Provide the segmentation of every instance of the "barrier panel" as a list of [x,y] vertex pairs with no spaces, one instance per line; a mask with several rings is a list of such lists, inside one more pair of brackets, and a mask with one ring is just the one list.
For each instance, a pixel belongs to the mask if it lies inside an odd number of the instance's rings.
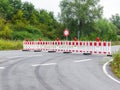
[[97,54],[111,55],[111,42],[103,41],[101,42],[100,40],[99,42],[95,41],[24,41],[23,44],[23,50],[28,50],[32,51],[36,50],[47,51],[64,52],[80,53],[84,53]]

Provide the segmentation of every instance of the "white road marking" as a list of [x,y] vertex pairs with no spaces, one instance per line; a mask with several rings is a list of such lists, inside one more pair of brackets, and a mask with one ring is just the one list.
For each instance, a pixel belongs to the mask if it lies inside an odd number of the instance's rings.
[[5,67],[0,67],[0,69],[5,69]]
[[93,59],[81,59],[83,60],[78,60],[74,61],[75,63],[84,62],[91,61]]
[[40,64],[33,64],[35,65],[31,65],[34,67],[40,66]]
[[41,64],[41,66],[47,66],[52,65],[56,65],[58,63],[47,63],[45,64]]
[[32,55],[30,56],[19,56],[7,57],[11,59],[11,58],[15,58],[26,57],[32,57],[41,56],[43,55]]
[[114,78],[107,72],[106,67],[112,60],[113,62],[112,58],[111,60],[104,64],[103,67],[103,71],[107,76],[108,77],[119,84],[120,84],[120,81]]
[[58,63],[47,63],[43,64],[37,64],[31,65],[34,67],[41,66],[45,66],[56,65]]

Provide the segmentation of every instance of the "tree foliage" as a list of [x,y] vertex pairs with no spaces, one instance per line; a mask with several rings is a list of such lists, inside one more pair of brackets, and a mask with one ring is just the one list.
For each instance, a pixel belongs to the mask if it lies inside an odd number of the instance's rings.
[[10,27],[6,22],[6,20],[1,17],[0,18],[0,37],[4,38],[5,39],[10,39],[12,34],[12,29],[11,31]]
[[115,26],[119,29],[118,32],[119,36],[120,34],[120,15],[118,14],[114,15],[112,15],[111,19],[110,17],[110,21],[115,25],[117,25]]
[[92,28],[94,32],[93,32],[89,34],[92,35],[94,33],[94,36],[96,37],[91,37],[92,39],[98,37],[100,37],[102,41],[103,40],[109,40],[109,41],[113,40],[117,40],[117,27],[113,24],[108,21],[109,20],[104,19],[100,19],[97,21],[96,22],[93,26]]
[[[116,29],[117,31],[116,25],[118,28],[119,27],[118,20],[117,22],[118,18],[119,17],[113,18],[112,22],[115,22],[112,24],[108,21],[101,18],[102,14],[102,8],[99,4],[99,0],[62,0],[60,4],[61,12],[59,19],[61,21],[58,21],[55,17],[53,12],[49,12],[43,9],[35,9],[33,4],[28,2],[21,2],[21,0],[0,0],[0,38],[6,39],[19,40],[17,39],[23,40],[27,38],[32,40],[36,40],[40,38],[46,39],[49,40],[55,40],[57,37],[61,39],[65,39],[64,35],[63,37],[63,32],[65,28],[68,28],[70,31],[70,35],[69,39],[72,40],[73,40],[74,37],[77,37],[77,31],[81,30],[80,31],[80,39],[83,40],[95,40],[95,38],[99,36],[102,40],[117,40],[116,35]],[[113,25],[114,23],[116,26]]]
[[[7,27],[10,27],[8,28],[14,32],[12,33],[11,31],[12,37],[12,39],[23,39],[27,38],[27,35],[28,33],[28,37],[33,39],[34,36],[34,39],[39,37],[41,38],[42,37],[48,37],[50,39],[55,39],[57,37],[56,33],[58,28],[57,27],[58,23],[54,16],[52,12],[49,12],[45,10],[38,10],[34,8],[34,5],[28,2],[21,2],[21,0],[0,0],[0,14],[2,17],[3,18],[0,21],[0,23],[4,22],[2,21],[1,21],[3,19],[4,19],[6,27],[5,31],[9,31]],[[0,37],[3,38],[3,34],[2,33]],[[40,33],[33,33],[34,31]],[[21,36],[19,33],[23,34]],[[30,30],[32,32],[29,32]],[[0,27],[2,27],[1,25]],[[31,25],[31,29],[30,27]],[[28,30],[29,27],[29,31]],[[20,37],[22,36],[22,38]],[[9,39],[11,39],[10,37]],[[3,30],[4,32],[4,29]],[[40,34],[41,33],[43,34]]]
[[[98,4],[99,2],[99,0],[62,0],[60,4],[61,10],[61,19],[60,19],[65,25],[69,30],[70,28],[71,33],[76,34],[78,29],[79,30],[80,30],[81,35],[83,35],[86,31],[85,32],[85,27],[89,24],[94,22],[100,18],[101,18],[102,12],[102,7]],[[72,37],[75,36],[74,34]]]

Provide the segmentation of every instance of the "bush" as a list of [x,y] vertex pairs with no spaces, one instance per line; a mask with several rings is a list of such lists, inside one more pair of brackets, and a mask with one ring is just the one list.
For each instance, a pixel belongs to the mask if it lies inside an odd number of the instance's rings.
[[118,78],[120,78],[120,51],[118,52],[117,53],[113,55],[113,59],[114,59],[112,63],[111,64],[112,71],[113,71]]
[[32,26],[26,26],[22,28],[20,29],[22,30],[20,30],[16,28],[12,34],[13,34],[12,37],[13,40],[26,40],[24,39],[29,38],[31,40],[36,40],[37,39],[38,41],[39,38],[43,38],[43,35],[40,29],[38,29]]
[[98,20],[95,24],[94,26],[93,24],[93,30],[94,30],[93,34],[97,33],[96,34],[98,38],[99,36],[101,40],[105,40],[109,41],[107,40],[111,41],[110,40],[114,41],[118,40],[117,33],[117,29],[118,29],[115,25],[104,19],[102,19]]
[[0,50],[18,50],[22,49],[22,45],[23,47],[22,42],[23,41],[13,41],[0,39]]
[[120,41],[112,41],[112,45],[120,45]]

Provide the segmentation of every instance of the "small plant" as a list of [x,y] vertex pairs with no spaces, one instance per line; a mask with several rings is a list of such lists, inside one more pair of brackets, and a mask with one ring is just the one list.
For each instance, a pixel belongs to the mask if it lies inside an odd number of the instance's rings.
[[0,39],[0,50],[18,50],[22,49],[22,41],[13,41]]
[[112,41],[112,45],[114,46],[115,45],[120,45],[120,41]]
[[120,78],[120,51],[117,52],[117,53],[113,55],[113,63],[112,61],[111,65],[112,70],[118,78]]

